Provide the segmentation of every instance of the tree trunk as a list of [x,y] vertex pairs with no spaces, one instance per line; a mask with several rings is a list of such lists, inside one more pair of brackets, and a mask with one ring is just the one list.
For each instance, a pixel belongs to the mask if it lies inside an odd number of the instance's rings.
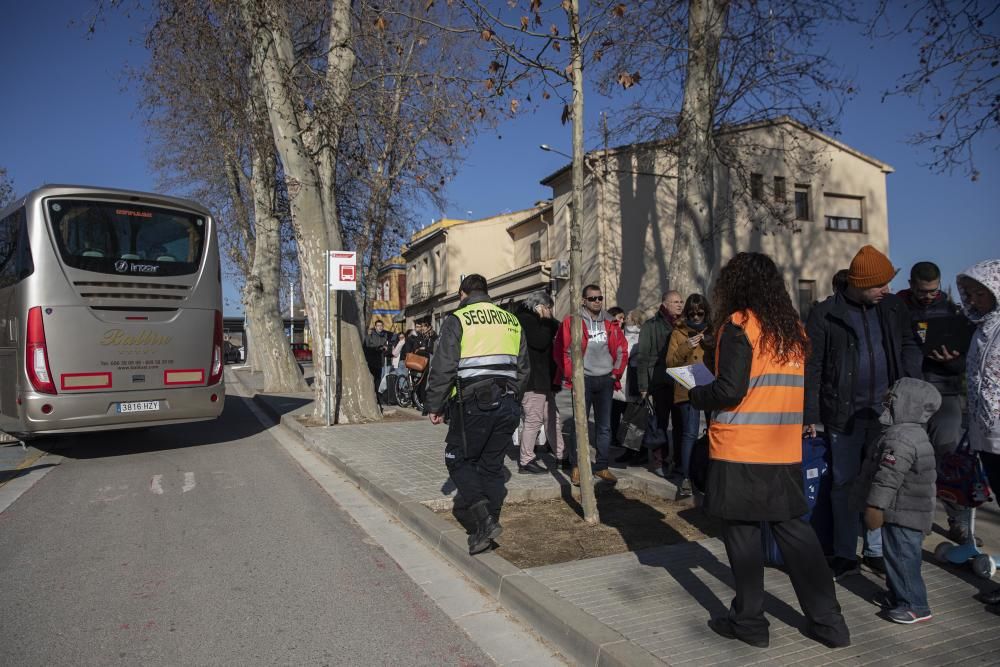
[[[583,283],[582,269],[581,218],[583,213],[584,165],[584,93],[582,63],[582,48],[579,32],[579,0],[570,0],[569,21],[572,34],[571,45],[571,56],[573,95],[572,126],[572,207],[569,232],[570,248],[571,299],[582,293]],[[582,345],[582,320],[577,309],[572,315],[571,351],[573,395],[573,406],[577,460],[580,476],[581,501],[585,521],[591,525],[600,522],[593,485],[590,459],[588,421],[584,395],[585,384]]]
[[252,162],[251,189],[253,196],[256,242],[252,268],[246,280],[244,291],[248,322],[254,351],[254,369],[263,371],[264,392],[288,393],[308,391],[308,387],[295,359],[285,335],[280,309],[280,220],[273,214],[275,199],[275,162],[255,154]]
[[678,178],[676,220],[670,263],[670,288],[686,294],[696,291],[705,294],[714,269],[715,222],[714,217],[714,146],[713,129],[719,82],[718,66],[720,45],[729,10],[729,0],[691,0],[689,5],[688,54],[683,101],[678,130]]
[[[281,2],[270,0],[243,0],[242,8],[247,27],[252,36],[256,75],[260,77],[277,149],[286,175],[292,220],[298,244],[304,299],[314,340],[322,340],[325,328],[326,270],[330,249],[342,249],[334,192],[335,156],[330,148],[315,150],[316,145],[336,146],[336,136],[310,137],[307,128],[325,125],[336,127],[354,60],[344,52],[350,49],[350,0],[333,0],[329,60],[327,78],[334,103],[322,105],[324,113],[332,114],[321,123],[311,118],[295,87],[291,71],[295,61],[288,20]],[[376,420],[380,417],[373,384],[364,357],[358,330],[350,320],[341,329],[341,400],[331,400],[339,409],[333,420],[343,423]],[[329,394],[337,384],[336,377],[319,372],[315,377],[314,418],[323,418]],[[337,299],[331,294],[331,322],[336,315]],[[337,343],[331,324],[329,336],[333,345]],[[332,348],[333,357],[337,358],[337,350]]]

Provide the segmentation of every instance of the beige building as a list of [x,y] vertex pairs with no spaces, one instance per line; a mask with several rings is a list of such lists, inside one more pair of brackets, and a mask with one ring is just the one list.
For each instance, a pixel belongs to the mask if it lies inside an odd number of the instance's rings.
[[[545,212],[552,209],[546,201],[532,208],[478,220],[442,219],[415,233],[401,253],[406,263],[408,295],[405,311],[406,327],[411,327],[415,319],[429,315],[433,317],[435,329],[439,328],[440,319],[458,307],[458,289],[463,276],[478,272],[487,277],[491,285],[491,294],[498,300],[508,299],[548,286],[548,279],[541,259],[532,261],[532,243],[546,235],[535,228],[545,227]],[[526,254],[523,259],[518,251],[524,245]]]
[[[751,250],[769,253],[781,268],[794,303],[803,310],[830,293],[833,273],[847,266],[859,247],[868,243],[888,253],[886,178],[892,167],[787,117],[728,129],[716,135],[726,158],[715,165],[716,198],[712,203],[717,232],[707,243],[715,271],[737,252]],[[568,295],[569,221],[571,209],[571,173],[568,165],[541,180],[553,190],[552,201],[527,210],[478,221],[443,220],[417,233],[404,251],[410,288],[407,321],[431,312],[437,320],[458,306],[457,290],[461,275],[478,271],[490,279],[492,297],[503,304],[537,289],[551,288],[556,298],[556,314],[562,317],[579,303],[579,295]],[[669,141],[661,141],[588,152],[582,225],[583,283],[597,283],[606,294],[606,306],[641,307],[650,315],[667,287],[676,210],[677,162]]]

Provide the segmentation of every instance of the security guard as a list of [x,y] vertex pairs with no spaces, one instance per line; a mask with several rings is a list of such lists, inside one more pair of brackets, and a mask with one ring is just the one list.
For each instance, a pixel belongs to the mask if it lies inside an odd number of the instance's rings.
[[460,307],[442,323],[435,353],[432,358],[425,405],[432,423],[441,424],[447,418],[449,429],[446,438],[445,460],[450,476],[462,498],[467,502],[476,525],[469,538],[469,552],[473,555],[486,551],[503,530],[498,522],[505,495],[504,458],[520,419],[520,400],[527,383],[530,371],[525,340],[517,317],[493,304],[487,293],[487,281],[482,275],[472,274],[462,280],[459,291]]

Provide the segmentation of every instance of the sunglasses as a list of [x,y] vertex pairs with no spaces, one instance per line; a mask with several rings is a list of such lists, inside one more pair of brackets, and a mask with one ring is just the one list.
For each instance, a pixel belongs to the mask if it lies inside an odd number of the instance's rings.
[[604,297],[600,295],[596,296],[589,296],[584,298],[589,302],[602,302],[604,299]]
[[699,311],[689,311],[687,314],[688,317],[702,317],[706,315],[705,311],[701,310]]

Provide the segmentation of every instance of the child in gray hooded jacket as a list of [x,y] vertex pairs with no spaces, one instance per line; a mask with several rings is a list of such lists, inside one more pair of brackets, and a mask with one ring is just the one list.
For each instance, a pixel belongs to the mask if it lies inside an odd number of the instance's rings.
[[894,622],[908,624],[931,620],[931,615],[921,571],[923,537],[931,532],[936,496],[936,468],[934,451],[926,431],[927,421],[940,408],[941,396],[932,384],[913,378],[903,378],[896,382],[887,394],[880,421],[885,427],[880,440],[866,455],[859,478],[858,494],[864,507],[865,524],[871,530],[882,529],[886,575],[887,593],[884,600],[887,618]]

